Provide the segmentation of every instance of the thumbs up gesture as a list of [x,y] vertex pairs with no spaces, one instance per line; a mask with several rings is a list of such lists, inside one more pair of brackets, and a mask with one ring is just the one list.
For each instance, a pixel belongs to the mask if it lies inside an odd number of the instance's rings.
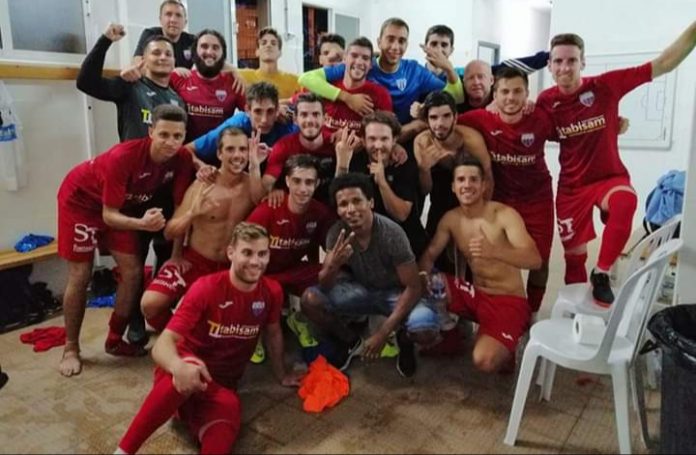
[[494,258],[494,248],[488,239],[484,231],[482,226],[479,226],[479,233],[475,236],[470,239],[469,244],[469,251],[472,258],[490,259]]

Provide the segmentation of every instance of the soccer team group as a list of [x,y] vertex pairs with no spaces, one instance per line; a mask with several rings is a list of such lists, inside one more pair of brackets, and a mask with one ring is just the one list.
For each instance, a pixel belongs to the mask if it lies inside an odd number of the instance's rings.
[[[637,198],[617,148],[617,136],[625,125],[617,110],[620,98],[634,88],[674,69],[696,46],[696,21],[652,62],[584,78],[584,41],[574,33],[554,36],[548,53],[506,61],[496,69],[481,61],[471,61],[459,75],[449,60],[454,44],[454,31],[443,24],[430,27],[423,43],[426,65],[404,58],[410,27],[398,17],[385,20],[378,34],[378,56],[370,40],[361,36],[348,44],[338,35],[324,35],[319,44],[319,68],[298,77],[278,69],[283,39],[273,28],[263,28],[258,35],[259,70],[238,70],[226,62],[227,46],[221,33],[206,28],[194,36],[184,32],[187,10],[176,0],[165,0],[160,7],[160,26],[143,31],[131,66],[112,79],[101,76],[109,45],[125,36],[124,26],[111,23],[84,60],[77,81],[78,90],[117,105],[120,143],[68,172],[58,192],[58,252],[70,265],[63,306],[68,340],[59,368],[64,377],[81,373],[79,339],[95,251],[111,254],[118,266],[118,286],[105,347],[107,354],[126,356],[145,355],[144,321],[160,335],[151,351],[156,364],[155,383],[119,445],[120,453],[134,453],[157,428],[175,414],[185,423],[205,453],[230,453],[240,428],[240,408],[235,387],[250,359],[268,356],[273,372],[282,386],[297,386],[301,377],[284,366],[281,312],[288,294],[298,296],[301,308],[286,319],[304,347],[323,339],[333,346],[332,364],[345,370],[355,355],[375,360],[392,344],[399,374],[408,377],[416,372],[416,349],[435,349],[443,337],[442,321],[451,313],[480,324],[472,354],[475,367],[490,373],[511,367],[518,342],[541,303],[546,287],[555,216],[566,256],[565,283],[588,282],[586,243],[595,237],[592,215],[597,206],[605,223],[598,260],[589,277],[596,302],[608,307],[613,300],[608,273],[630,236]],[[559,141],[561,168],[555,202],[543,150],[546,140]],[[556,85],[542,92],[534,104],[529,99],[527,74],[548,65]],[[144,260],[152,242],[157,257],[153,277],[144,285]],[[371,330],[354,322],[368,315],[383,316]],[[420,222],[427,194],[430,201],[425,226]],[[530,270],[526,284],[520,270]]]

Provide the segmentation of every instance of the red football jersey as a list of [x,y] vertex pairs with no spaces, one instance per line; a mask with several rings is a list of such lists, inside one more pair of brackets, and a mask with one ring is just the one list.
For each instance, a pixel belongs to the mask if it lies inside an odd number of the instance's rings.
[[514,124],[507,124],[497,115],[482,109],[477,109],[458,115],[458,123],[474,128],[482,134],[491,158],[494,181],[494,200],[505,202],[525,201],[552,197],[551,178],[544,156],[545,141],[553,135],[553,125],[548,115],[541,108],[528,115],[523,116],[521,120]]
[[170,75],[170,85],[176,91],[186,104],[188,116],[187,129],[187,142],[197,138],[220,125],[226,119],[235,113],[235,109],[244,110],[246,101],[244,96],[236,93],[233,89],[234,77],[227,73],[220,73],[217,77],[210,79],[203,78],[194,68],[189,77],[183,77],[174,72]]
[[[321,160],[329,157],[332,161],[335,157],[334,145],[331,142],[331,132],[325,128],[322,128],[321,133],[323,137],[323,145],[317,150],[312,151],[305,149],[300,140],[300,132],[298,132],[285,136],[273,145],[268,161],[265,173],[270,175],[277,179],[281,176],[286,160],[291,156],[299,154],[309,154],[314,156]],[[320,175],[320,179],[326,177],[325,175]]]
[[125,210],[129,210],[149,201],[160,187],[173,181],[174,201],[179,204],[193,176],[193,168],[191,154],[183,147],[169,160],[160,164],[153,162],[150,157],[151,138],[147,137],[119,143],[90,161],[83,162],[71,170],[65,179],[60,197],[69,197],[72,202],[89,210],[100,211],[104,205]]
[[[325,116],[324,125],[332,132],[346,127],[358,133],[361,128],[362,116],[352,110],[344,103],[340,101],[333,101],[325,100],[324,103]],[[374,110],[393,111],[391,96],[386,88],[378,84],[368,81],[356,89],[347,89],[344,85],[342,79],[333,83],[333,85],[346,92],[352,94],[366,94],[372,99],[374,106]]]
[[302,214],[296,214],[291,212],[288,206],[288,195],[286,194],[283,204],[274,210],[265,201],[254,209],[247,221],[259,224],[267,229],[270,239],[271,258],[266,272],[270,274],[284,272],[296,265],[305,255],[315,251],[325,243],[327,232],[335,220],[334,214],[323,204],[313,199],[310,203],[308,210]]
[[649,62],[641,66],[612,71],[596,76],[583,78],[580,88],[572,94],[565,95],[560,92],[557,86],[544,90],[538,97],[537,105],[551,114],[560,142],[560,165],[559,190],[583,186],[614,177],[629,177],[628,172],[620,158],[618,148],[619,115],[618,108],[621,98],[627,93],[640,85],[652,81],[652,66]]
[[166,328],[182,336],[178,344],[180,355],[193,354],[204,362],[213,379],[221,385],[229,387],[233,386],[242,375],[254,350],[261,331],[266,325],[279,322],[284,297],[282,289],[276,281],[263,277],[252,292],[243,292],[235,288],[230,281],[229,269],[199,278],[188,290]]

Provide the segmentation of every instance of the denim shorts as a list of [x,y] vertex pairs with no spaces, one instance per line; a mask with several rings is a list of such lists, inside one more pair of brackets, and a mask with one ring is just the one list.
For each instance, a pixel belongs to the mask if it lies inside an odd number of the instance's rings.
[[[309,288],[315,293],[324,297],[326,301],[326,307],[329,312],[342,316],[352,316],[377,314],[387,316],[391,314],[394,309],[403,289],[395,288],[383,290],[369,290],[360,284],[352,281],[338,283],[326,293],[317,286]],[[428,300],[421,298],[412,309],[403,324],[409,332],[432,330],[439,331],[440,327],[438,315]]]

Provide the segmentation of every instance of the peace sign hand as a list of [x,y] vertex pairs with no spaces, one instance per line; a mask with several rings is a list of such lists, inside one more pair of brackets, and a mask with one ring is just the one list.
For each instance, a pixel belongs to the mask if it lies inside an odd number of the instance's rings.
[[334,267],[338,268],[345,264],[353,254],[353,248],[351,244],[352,241],[355,236],[355,232],[351,232],[347,237],[345,234],[345,229],[342,229],[339,234],[333,249],[328,252],[325,261]]

